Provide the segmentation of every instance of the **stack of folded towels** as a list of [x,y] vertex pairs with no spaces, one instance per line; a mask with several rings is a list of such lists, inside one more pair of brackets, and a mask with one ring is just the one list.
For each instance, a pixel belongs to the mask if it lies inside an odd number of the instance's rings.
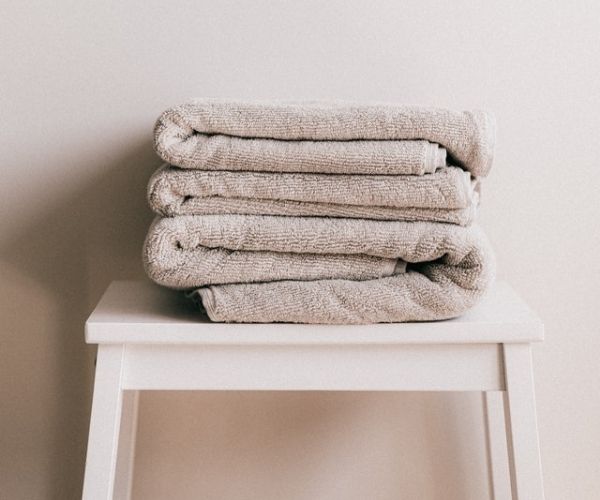
[[479,181],[491,168],[495,131],[492,117],[481,111],[465,112],[387,104],[248,102],[209,99],[195,101],[164,111],[155,125],[155,150],[166,163],[150,178],[148,197],[151,208],[158,214],[148,233],[144,249],[145,268],[150,277],[159,284],[191,293],[213,321],[237,322],[366,323],[438,320],[458,316],[478,301],[494,277],[494,257],[483,234],[473,223],[479,200]]

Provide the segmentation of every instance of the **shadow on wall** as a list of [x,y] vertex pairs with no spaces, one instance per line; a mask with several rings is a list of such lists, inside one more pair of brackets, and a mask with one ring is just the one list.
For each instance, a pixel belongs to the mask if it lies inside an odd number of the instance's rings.
[[388,500],[402,498],[461,500],[487,498],[486,470],[481,452],[472,446],[481,400],[478,394],[418,393],[330,392],[232,392],[205,391],[196,393],[174,391],[142,394],[133,498],[146,500],[169,498],[176,487],[178,500],[193,500],[202,492],[202,498],[250,500],[259,498],[263,500],[353,499]]
[[3,479],[3,494],[8,498],[54,498],[63,500],[80,497],[90,409],[94,350],[84,344],[84,321],[105,288],[112,279],[142,276],[141,245],[152,216],[146,205],[145,190],[148,178],[160,163],[153,151],[150,141],[141,141],[110,166],[97,165],[94,171],[103,173],[77,192],[69,194],[21,225],[16,233],[3,236],[0,290],[3,311],[0,374],[2,393],[10,397],[10,404],[3,404],[1,428],[2,468],[7,474]]

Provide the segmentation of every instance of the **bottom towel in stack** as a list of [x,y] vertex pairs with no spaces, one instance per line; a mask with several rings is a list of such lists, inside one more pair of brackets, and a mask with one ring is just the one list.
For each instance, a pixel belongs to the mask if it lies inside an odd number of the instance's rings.
[[150,277],[160,284],[174,288],[193,289],[212,320],[241,322],[365,323],[437,320],[457,316],[473,305],[487,287],[493,275],[493,256],[484,235],[476,228],[443,223],[387,221],[341,218],[239,215],[195,215],[157,219],[149,231],[145,247],[145,264]]

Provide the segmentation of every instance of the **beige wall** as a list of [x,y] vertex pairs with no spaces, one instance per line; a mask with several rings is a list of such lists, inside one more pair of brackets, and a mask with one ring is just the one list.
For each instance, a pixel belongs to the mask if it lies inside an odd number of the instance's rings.
[[[548,499],[596,500],[600,486],[599,296],[600,260],[598,146],[600,135],[600,7],[593,1],[451,2],[435,1],[217,1],[177,2],[153,1],[97,2],[75,1],[0,2],[0,148],[2,165],[0,235],[1,264],[0,417],[0,497],[10,499],[73,499],[80,495],[90,403],[94,350],[83,345],[83,321],[111,279],[143,276],[139,251],[150,216],[144,201],[145,182],[158,163],[151,149],[151,127],[160,110],[193,96],[223,96],[245,98],[330,98],[387,100],[462,108],[485,107],[495,110],[499,125],[497,161],[484,187],[482,223],[497,249],[501,277],[508,279],[541,315],[547,326],[547,342],[535,349],[541,443]],[[135,489],[136,498],[345,499],[486,499],[480,400],[474,395],[405,394],[173,394],[143,395]]]

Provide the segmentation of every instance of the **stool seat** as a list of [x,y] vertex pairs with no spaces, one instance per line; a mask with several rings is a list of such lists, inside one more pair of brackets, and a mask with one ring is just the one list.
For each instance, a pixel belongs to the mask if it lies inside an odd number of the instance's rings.
[[139,390],[303,390],[326,391],[480,391],[486,417],[490,490],[492,499],[539,500],[544,499],[537,429],[531,348],[532,343],[543,339],[544,331],[542,322],[506,283],[497,283],[477,306],[461,317],[447,321],[392,324],[345,325],[265,324],[233,324],[212,323],[182,294],[143,281],[118,281],[111,284],[86,323],[86,342],[98,345],[98,349],[83,495],[85,500],[131,498]]
[[116,281],[111,284],[86,323],[86,342],[96,344],[126,343],[137,344],[379,344],[481,343],[531,342],[544,340],[544,328],[540,320],[505,282],[496,283],[479,304],[459,318],[444,321],[358,325],[315,325],[284,323],[256,324],[212,323],[183,293],[165,289],[144,281]]

